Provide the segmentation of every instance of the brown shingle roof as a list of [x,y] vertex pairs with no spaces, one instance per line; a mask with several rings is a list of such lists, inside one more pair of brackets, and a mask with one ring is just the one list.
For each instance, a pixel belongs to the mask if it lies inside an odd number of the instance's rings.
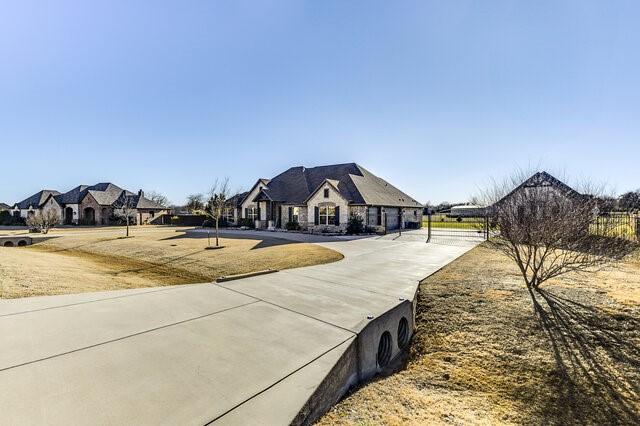
[[31,207],[37,208],[43,204],[47,200],[50,195],[54,196],[60,195],[59,191],[51,190],[43,190],[15,204],[18,209],[27,209]]
[[423,207],[420,203],[384,180],[374,175],[362,167],[354,163],[340,164],[307,168],[300,166],[291,168],[270,180],[264,191],[271,200],[289,204],[304,204],[306,199],[321,185],[327,180],[334,181],[341,195],[352,204],[360,204],[407,207]]

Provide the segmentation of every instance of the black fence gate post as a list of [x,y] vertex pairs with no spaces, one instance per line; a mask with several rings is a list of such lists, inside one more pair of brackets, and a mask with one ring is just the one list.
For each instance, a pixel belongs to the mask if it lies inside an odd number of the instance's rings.
[[488,241],[489,239],[490,234],[489,229],[489,217],[487,216],[485,216],[485,241]]

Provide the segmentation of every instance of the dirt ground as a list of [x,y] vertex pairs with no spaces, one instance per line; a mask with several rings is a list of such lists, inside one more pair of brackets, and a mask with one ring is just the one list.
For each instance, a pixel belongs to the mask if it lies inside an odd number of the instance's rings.
[[342,259],[342,255],[332,250],[311,244],[291,242],[272,238],[265,234],[265,239],[247,238],[222,238],[219,243],[225,247],[219,250],[205,250],[207,240],[205,235],[185,234],[186,228],[156,227],[132,228],[132,238],[123,238],[125,232],[123,228],[72,228],[51,230],[45,241],[26,247],[0,248],[0,298],[7,298],[121,289],[204,282],[209,282],[221,276],[271,269],[284,269],[330,262]]
[[480,246],[421,283],[418,308],[417,329],[407,367],[395,374],[372,382],[349,395],[320,420],[320,425],[373,424],[640,424],[640,259],[636,256],[614,269],[589,275],[565,276],[548,283],[534,302],[511,261],[486,246]]

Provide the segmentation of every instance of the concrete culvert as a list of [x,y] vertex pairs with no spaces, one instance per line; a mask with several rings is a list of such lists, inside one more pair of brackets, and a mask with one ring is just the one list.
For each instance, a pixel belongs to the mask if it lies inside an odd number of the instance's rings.
[[410,338],[409,326],[408,321],[405,317],[402,317],[400,321],[398,326],[397,337],[397,343],[399,348],[402,349],[408,345]]
[[383,368],[388,365],[391,359],[392,351],[392,338],[391,334],[386,330],[382,335],[380,339],[377,356],[377,360],[378,366]]
[[12,241],[7,241],[4,243],[4,247],[13,247],[14,245]]
[[27,242],[25,240],[21,240],[18,242],[18,246],[23,247],[27,245]]

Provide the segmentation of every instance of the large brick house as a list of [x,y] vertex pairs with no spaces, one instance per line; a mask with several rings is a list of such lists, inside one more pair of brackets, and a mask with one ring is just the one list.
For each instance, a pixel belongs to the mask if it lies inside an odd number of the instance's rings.
[[132,213],[135,222],[139,224],[149,223],[154,218],[166,212],[167,209],[144,197],[144,192],[141,190],[136,194],[121,188],[111,183],[100,183],[92,186],[80,185],[65,193],[61,193],[54,190],[43,190],[14,205],[12,210],[14,215],[26,218],[40,210],[55,209],[59,214],[61,224],[100,225],[110,225],[118,207],[124,201],[133,208]]
[[251,220],[259,228],[284,228],[287,222],[297,222],[302,229],[313,231],[345,231],[350,217],[357,216],[361,218],[366,226],[380,230],[392,230],[400,228],[419,227],[422,221],[423,205],[410,196],[355,163],[349,163],[308,168],[300,166],[291,168],[271,179],[259,179],[249,191],[232,199],[233,206],[228,210],[227,220],[237,223],[240,218]]

